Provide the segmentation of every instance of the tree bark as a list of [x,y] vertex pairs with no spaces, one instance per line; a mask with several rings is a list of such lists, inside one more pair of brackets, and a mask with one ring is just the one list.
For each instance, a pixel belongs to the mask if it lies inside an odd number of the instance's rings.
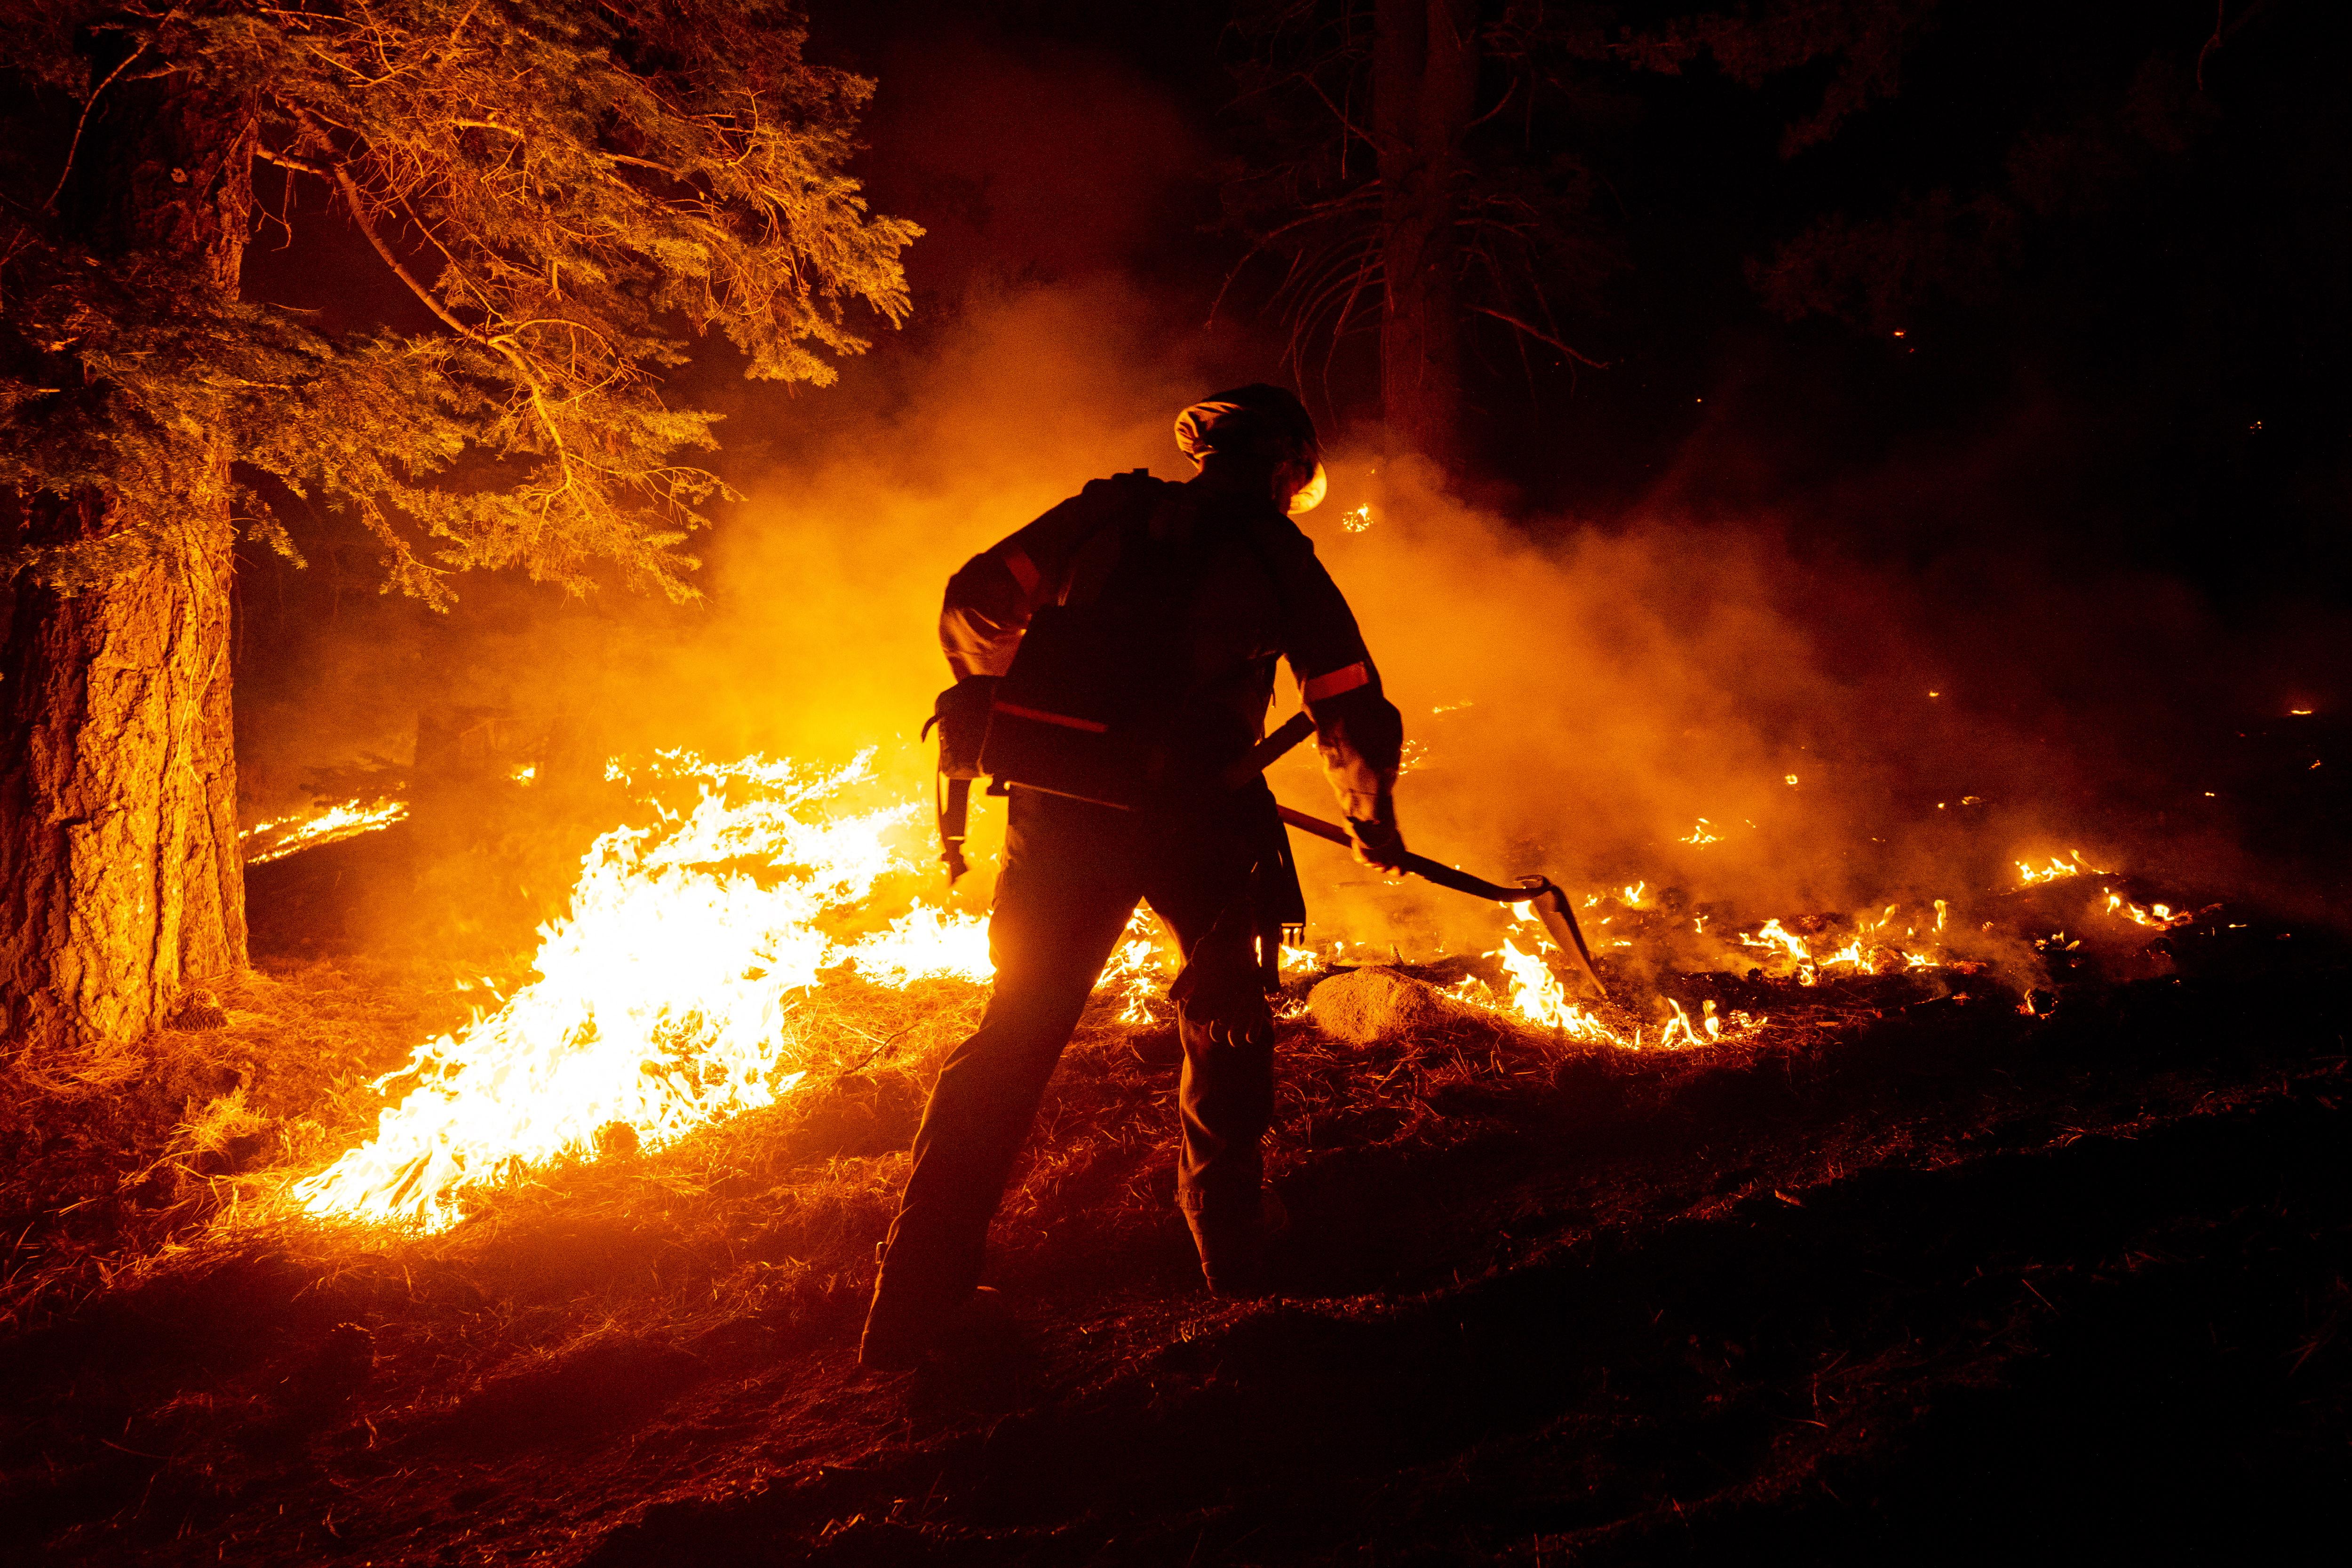
[[1475,0],[1378,0],[1375,18],[1374,105],[1382,198],[1384,292],[1381,342],[1383,411],[1392,444],[1416,451],[1451,472],[1462,460],[1463,423],[1455,191],[1462,140],[1467,130],[1475,90]]
[[[233,546],[227,447],[218,436],[195,432],[180,444],[184,492],[170,518],[138,518],[123,497],[96,488],[29,504],[22,523],[36,542],[138,532],[161,542],[100,584],[70,595],[32,581],[18,584],[0,673],[0,1000],[12,1042],[37,1047],[133,1038],[161,1025],[190,987],[241,971],[247,957],[231,710],[230,630]],[[108,100],[73,174],[65,220],[100,264],[163,263],[197,289],[233,298],[251,218],[251,121],[239,105],[174,90],[166,80]]]

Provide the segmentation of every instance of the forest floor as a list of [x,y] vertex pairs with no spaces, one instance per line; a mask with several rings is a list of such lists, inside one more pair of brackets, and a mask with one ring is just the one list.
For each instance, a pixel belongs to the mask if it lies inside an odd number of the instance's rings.
[[[844,1026],[887,1012],[921,1026],[893,1053],[848,1049],[784,1100],[661,1150],[536,1172],[436,1237],[329,1228],[287,1219],[268,1194],[349,1142],[373,1110],[363,1082],[463,1016],[447,963],[366,957],[307,912],[299,942],[257,918],[257,965],[215,1029],[163,1034],[136,1054],[12,1074],[0,1116],[9,1250],[0,1279],[0,1537],[50,1563],[1131,1563],[2140,1558],[2302,1561],[2336,1532],[2352,1468],[2352,1139],[2347,1139],[2346,942],[2324,926],[2240,908],[2072,972],[2027,1010],[1997,976],[1888,975],[1775,991],[1772,1027],[1729,1044],[1668,1052],[1598,1049],[1475,1018],[1358,1047],[1286,1020],[1270,1170],[1291,1222],[1276,1294],[1240,1304],[1206,1297],[1171,1201],[1174,1072],[1164,1032],[1126,1030],[1099,1005],[1065,1059],[998,1230],[992,1276],[1021,1325],[1017,1341],[964,1373],[871,1377],[855,1364],[857,1325],[929,1073],[978,1011],[980,988],[941,981],[882,996],[840,983]],[[303,899],[398,850],[383,835],[315,854]]]

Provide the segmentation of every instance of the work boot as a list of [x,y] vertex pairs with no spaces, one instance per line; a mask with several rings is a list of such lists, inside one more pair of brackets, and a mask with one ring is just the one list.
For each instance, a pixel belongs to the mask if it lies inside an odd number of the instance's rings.
[[878,1299],[866,1323],[859,1352],[860,1367],[876,1373],[897,1373],[918,1369],[933,1361],[985,1359],[1013,1346],[1019,1330],[996,1289],[983,1286],[975,1288],[964,1300],[946,1307],[929,1303],[909,1310]]
[[1235,1212],[1222,1209],[1187,1210],[1185,1215],[1198,1251],[1206,1285],[1212,1295],[1229,1300],[1250,1300],[1272,1293],[1267,1255],[1269,1241],[1288,1230],[1288,1212],[1273,1192],[1261,1192],[1257,1205]]

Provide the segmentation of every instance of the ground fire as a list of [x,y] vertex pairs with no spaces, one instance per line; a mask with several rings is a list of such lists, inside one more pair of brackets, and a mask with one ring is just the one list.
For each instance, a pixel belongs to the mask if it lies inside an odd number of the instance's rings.
[[5,1563],[782,1568],[2304,1560],[2352,1496],[2352,355],[2350,6],[1864,0],[1238,0],[1154,7],[929,0],[41,0],[0,30],[0,1544]]
[[[816,1058],[805,1037],[831,983],[903,993],[921,983],[950,979],[980,991],[992,975],[983,921],[937,903],[919,844],[919,803],[888,798],[866,754],[832,767],[755,757],[720,763],[674,752],[608,766],[608,778],[635,788],[645,826],[615,826],[587,851],[566,913],[543,929],[529,980],[453,1034],[435,1038],[371,1086],[388,1099],[372,1138],[291,1185],[292,1203],[313,1215],[441,1228],[460,1220],[468,1191],[521,1180],[553,1158],[658,1150],[716,1119],[759,1109],[798,1089]],[[2006,953],[2015,971],[1988,983],[2028,994],[2047,980],[2036,963],[2016,964],[2018,938],[1986,921],[1960,954],[1945,942],[1953,910],[1939,898],[1922,910],[1895,904],[1789,928],[1778,914],[1751,926],[1698,916],[1675,957],[1693,974],[1717,973],[1811,988],[1842,975],[1988,974],[1985,954]],[[1428,953],[1423,968],[1474,965],[1442,991],[1454,1003],[1574,1042],[1638,1052],[1766,1037],[1771,1016],[1662,995],[1614,1005],[1573,999],[1527,905],[1516,905],[1498,946],[1482,954]],[[1172,970],[1148,911],[1140,910],[1100,983],[1123,1025],[1149,1027],[1162,1015]],[[1583,900],[1606,952],[1653,940],[1664,923],[1643,880]],[[391,825],[402,812],[345,804],[266,831],[285,836],[265,860]],[[1320,949],[1286,949],[1283,964],[1304,1014],[1314,981],[1351,967],[1348,935],[1333,932]],[[2080,910],[2168,931],[2197,917],[2142,907],[2106,889]],[[2017,865],[2028,888],[2081,873],[2080,857]]]

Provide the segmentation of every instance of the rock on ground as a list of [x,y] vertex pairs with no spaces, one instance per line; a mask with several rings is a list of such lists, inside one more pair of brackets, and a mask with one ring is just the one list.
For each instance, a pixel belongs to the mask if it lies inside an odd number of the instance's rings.
[[1457,1016],[1458,1009],[1432,985],[1389,968],[1372,967],[1336,975],[1316,985],[1307,1000],[1311,1017],[1325,1033],[1352,1045],[1368,1045],[1431,1028]]

